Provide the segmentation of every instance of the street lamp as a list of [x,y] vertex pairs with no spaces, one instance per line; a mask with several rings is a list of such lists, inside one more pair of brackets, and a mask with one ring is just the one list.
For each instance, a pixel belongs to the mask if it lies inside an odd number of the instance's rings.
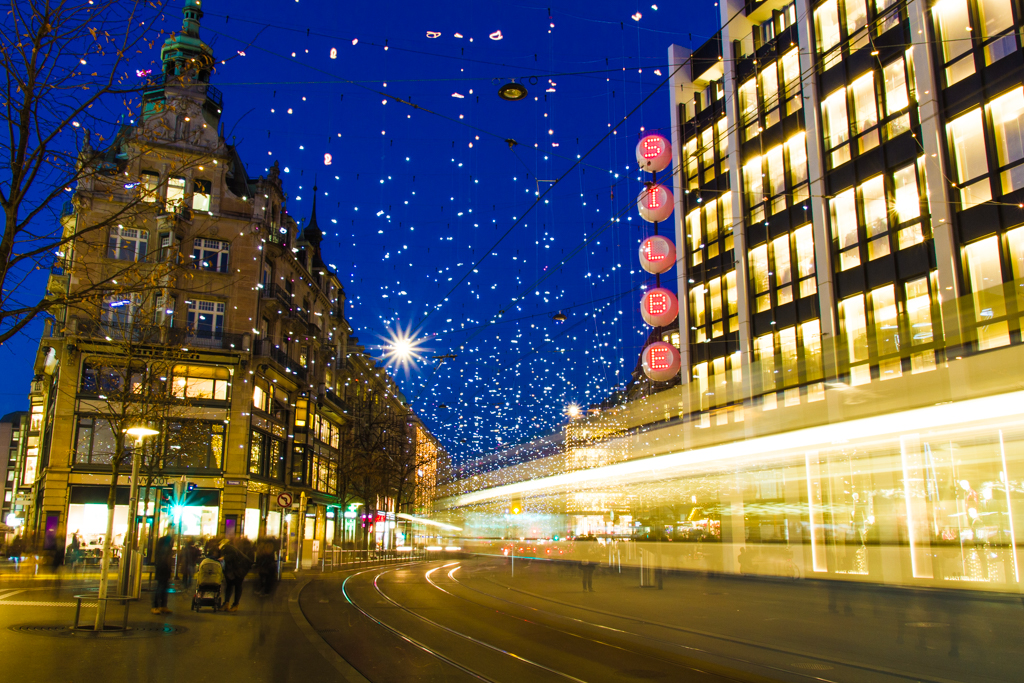
[[126,428],[124,433],[136,437],[136,446],[132,458],[132,471],[130,484],[129,507],[129,524],[125,541],[120,574],[120,585],[118,595],[126,595],[132,578],[132,567],[134,560],[135,547],[137,542],[138,517],[138,508],[140,465],[144,437],[158,435],[159,431],[143,425]]

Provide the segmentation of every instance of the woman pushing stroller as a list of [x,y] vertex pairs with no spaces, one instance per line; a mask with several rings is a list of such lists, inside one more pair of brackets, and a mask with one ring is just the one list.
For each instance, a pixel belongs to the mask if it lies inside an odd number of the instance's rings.
[[225,578],[223,568],[219,560],[219,550],[211,550],[201,562],[196,572],[196,590],[193,600],[193,609],[197,610],[203,606],[212,606],[216,612],[220,605],[220,598],[221,586]]

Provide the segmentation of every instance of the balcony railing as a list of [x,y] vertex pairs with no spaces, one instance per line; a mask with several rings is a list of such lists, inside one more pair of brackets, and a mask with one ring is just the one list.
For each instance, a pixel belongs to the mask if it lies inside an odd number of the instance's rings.
[[303,367],[289,356],[286,350],[274,344],[272,340],[263,339],[257,342],[254,347],[254,355],[270,359],[282,367],[287,373],[295,375],[299,379],[303,381],[307,380],[307,369]]

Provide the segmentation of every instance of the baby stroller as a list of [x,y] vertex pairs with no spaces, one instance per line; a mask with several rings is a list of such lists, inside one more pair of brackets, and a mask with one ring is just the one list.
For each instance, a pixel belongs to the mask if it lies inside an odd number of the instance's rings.
[[214,612],[218,611],[220,604],[220,599],[221,585],[210,583],[205,584],[199,583],[196,588],[192,603],[192,609],[198,612],[203,606],[211,606]]
[[221,584],[223,580],[223,573],[219,562],[207,557],[200,565],[195,576],[196,588],[192,603],[192,609],[197,612],[204,606],[210,606],[215,613],[220,607],[220,598]]

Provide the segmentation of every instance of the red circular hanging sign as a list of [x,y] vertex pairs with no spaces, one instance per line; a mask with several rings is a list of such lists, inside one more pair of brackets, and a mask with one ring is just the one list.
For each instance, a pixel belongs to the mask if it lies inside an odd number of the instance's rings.
[[636,158],[641,170],[653,173],[662,171],[670,165],[672,156],[671,145],[668,139],[661,135],[653,134],[641,139],[636,148]]
[[674,266],[677,256],[674,243],[666,237],[660,235],[656,235],[647,238],[640,244],[639,257],[642,268],[647,272],[653,274],[665,273]]
[[672,345],[665,342],[655,342],[644,349],[642,356],[642,366],[647,377],[654,381],[668,381],[680,372],[680,356],[678,350]]
[[671,323],[677,318],[679,310],[677,298],[674,293],[667,289],[658,287],[645,293],[641,301],[641,313],[645,322],[653,327],[662,327]]
[[663,185],[655,184],[649,186],[642,191],[638,197],[637,204],[640,216],[648,222],[660,222],[666,220],[673,212],[674,197],[669,189]]

